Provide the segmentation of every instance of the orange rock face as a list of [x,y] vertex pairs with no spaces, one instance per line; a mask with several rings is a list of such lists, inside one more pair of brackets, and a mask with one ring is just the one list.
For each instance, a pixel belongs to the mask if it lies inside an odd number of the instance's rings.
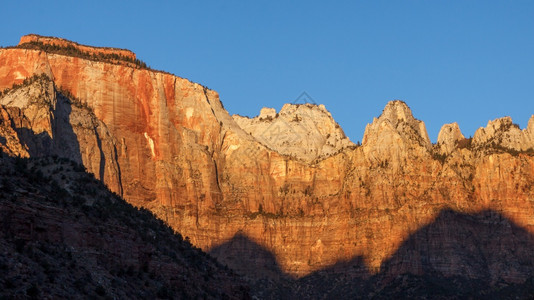
[[[80,153],[70,150],[66,155],[81,160],[88,170],[131,203],[148,208],[205,251],[219,248],[236,236],[245,236],[272,254],[281,271],[297,277],[358,257],[362,258],[367,272],[378,272],[382,266],[415,231],[431,223],[446,209],[469,214],[493,209],[534,235],[534,157],[528,153],[509,152],[480,144],[469,148],[460,147],[452,140],[446,155],[436,152],[430,142],[423,122],[416,120],[407,105],[399,101],[389,103],[380,117],[367,127],[362,146],[343,150],[318,161],[309,162],[277,153],[241,129],[223,108],[217,93],[187,80],[166,73],[26,49],[1,49],[0,54],[0,91],[35,74],[45,74],[52,79],[57,90],[69,91],[79,102],[80,109],[75,107],[62,115],[67,121],[62,126],[50,121],[51,133],[74,132]],[[223,262],[243,273],[272,277],[274,273],[258,271],[258,265],[273,264],[264,257],[254,258],[255,265],[247,265],[233,255],[214,251]],[[397,272],[416,272],[417,266],[399,261]],[[240,249],[235,255],[253,255],[252,250]],[[0,102],[7,107],[6,97],[26,97],[7,94]],[[525,279],[529,274],[519,272],[515,280]],[[497,265],[491,272],[498,275],[503,267]],[[8,127],[1,134],[10,135]],[[15,153],[17,148],[8,146]]]

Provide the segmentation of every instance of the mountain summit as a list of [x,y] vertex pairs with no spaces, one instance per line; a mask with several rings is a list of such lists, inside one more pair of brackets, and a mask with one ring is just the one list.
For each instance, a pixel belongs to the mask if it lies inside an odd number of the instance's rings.
[[320,157],[328,156],[341,151],[345,148],[355,146],[345,135],[339,124],[335,121],[324,105],[306,104],[285,104],[278,114],[275,109],[269,108],[263,108],[258,116],[251,118],[244,117],[237,115],[233,115],[234,121],[244,130],[249,133],[266,146],[282,154],[289,155],[302,159],[305,161],[311,161]]
[[[396,136],[404,141],[413,141],[424,147],[430,147],[431,144],[424,122],[421,121],[414,118],[411,110],[405,102],[398,100],[388,102],[379,118],[374,118],[373,122],[366,127],[362,144],[366,145],[375,143],[376,139],[382,136],[383,134],[390,135],[393,140],[395,135]],[[379,143],[390,143],[386,140],[383,140]]]

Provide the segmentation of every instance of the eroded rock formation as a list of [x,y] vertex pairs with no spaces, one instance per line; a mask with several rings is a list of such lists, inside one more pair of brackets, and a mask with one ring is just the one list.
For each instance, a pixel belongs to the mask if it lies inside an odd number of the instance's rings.
[[485,128],[479,128],[475,133],[473,139],[474,145],[479,146],[498,146],[516,150],[519,151],[523,151],[533,149],[534,141],[534,114],[529,120],[527,128],[521,130],[518,125],[513,123],[511,117],[505,117],[489,121]]
[[324,105],[306,104],[285,104],[278,114],[274,108],[263,108],[258,116],[251,118],[233,115],[234,121],[245,131],[249,133],[257,140],[268,147],[282,154],[289,155],[310,162],[318,158],[328,156],[341,151],[346,148],[355,146],[345,135],[342,129],[334,120],[331,115],[326,109]]
[[461,132],[458,124],[456,122],[452,123],[443,125],[439,132],[437,141],[441,151],[442,151],[448,154],[454,151],[457,147],[459,142],[465,139],[465,138]]
[[[415,119],[409,107],[402,101],[389,102],[380,116],[367,126],[361,147],[353,147],[323,106],[287,105],[277,114],[271,109],[264,109],[257,118],[231,117],[224,109],[216,92],[170,74],[107,61],[101,62],[46,52],[38,49],[0,49],[0,90],[9,88],[36,74],[45,74],[51,81],[11,90],[1,98],[3,148],[8,148],[11,154],[32,155],[31,145],[39,134],[46,133],[56,154],[81,161],[89,171],[132,204],[149,209],[204,250],[221,249],[235,237],[246,237],[273,255],[256,256],[248,265],[246,255],[256,255],[237,245],[236,255],[214,251],[224,263],[249,276],[276,276],[269,272],[258,272],[258,265],[272,264],[272,256],[278,268],[287,275],[298,277],[358,257],[364,265],[345,272],[367,276],[377,273],[410,235],[432,222],[445,209],[468,214],[492,209],[529,233],[534,233],[534,157],[527,150],[533,147],[533,118],[525,130],[516,129],[507,118],[476,133],[472,144],[459,142],[462,135],[457,126],[451,125],[443,130],[439,139],[446,152],[437,151],[431,143],[423,122]],[[414,272],[413,256],[397,257],[390,275]],[[500,280],[517,282],[527,280],[532,273],[532,269],[521,269]],[[33,109],[26,98],[44,94],[39,101],[51,104],[40,110]],[[71,147],[62,148],[64,133],[72,133],[78,149]],[[442,267],[456,274],[458,260],[450,259]],[[510,271],[505,265],[491,265],[492,275]],[[263,130],[276,123],[284,124],[286,130],[273,132]],[[300,138],[285,143],[284,133],[297,132]],[[450,240],[445,233],[434,239],[445,244]],[[468,274],[477,273],[477,267],[470,265]],[[487,251],[504,251],[497,242],[495,248]],[[25,129],[34,134],[27,136],[19,133]]]

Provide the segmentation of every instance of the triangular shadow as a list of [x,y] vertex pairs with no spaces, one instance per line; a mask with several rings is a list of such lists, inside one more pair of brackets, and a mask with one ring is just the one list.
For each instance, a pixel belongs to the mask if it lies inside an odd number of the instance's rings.
[[51,126],[53,138],[46,132],[35,133],[32,129],[25,127],[19,127],[12,123],[12,125],[21,143],[26,146],[30,157],[55,156],[68,158],[78,163],[82,163],[80,147],[77,137],[71,124],[72,102],[69,98],[56,90],[57,103],[51,113],[53,117]]

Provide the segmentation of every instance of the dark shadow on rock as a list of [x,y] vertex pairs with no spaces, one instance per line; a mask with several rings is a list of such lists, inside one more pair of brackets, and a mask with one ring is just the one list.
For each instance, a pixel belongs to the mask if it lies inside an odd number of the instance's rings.
[[241,232],[238,232],[231,240],[221,245],[210,250],[209,253],[213,256],[217,257],[220,261],[227,265],[239,274],[244,275],[250,275],[257,277],[268,278],[273,280],[286,279],[281,277],[286,277],[281,270],[275,256],[268,250],[252,240]]
[[99,173],[99,177],[102,181],[105,177],[104,178],[105,173],[105,166],[106,160],[105,155],[102,149],[102,142],[100,136],[99,136],[97,128],[95,127],[94,129],[94,133],[96,138],[97,144],[99,150],[100,158]]
[[526,230],[496,211],[488,210],[473,214],[461,213],[444,209],[432,223],[421,228],[404,241],[392,257],[382,264],[381,273],[374,277],[374,288],[382,298],[400,295],[400,291],[409,291],[415,296],[441,296],[447,298],[494,298],[532,299],[534,292],[533,278],[534,272],[534,236]]
[[49,156],[53,155],[68,158],[76,162],[81,164],[82,160],[79,143],[70,121],[72,110],[72,101],[61,93],[56,91],[57,102],[55,107],[51,112],[53,116],[51,116],[52,137],[46,132],[42,132],[37,134],[32,130],[28,128],[13,126],[17,134],[20,141],[26,146],[31,157]]
[[[372,275],[360,257],[328,267],[299,279],[294,279],[283,273],[276,262],[276,258],[267,250],[240,233],[230,241],[214,249],[210,253],[224,263],[249,279],[253,291],[259,298],[268,299],[424,299],[532,299],[534,295],[534,235],[497,212],[488,210],[473,214],[444,210],[437,217],[434,222],[421,228],[404,241],[392,257],[383,262],[380,273]],[[258,279],[258,271],[264,267],[271,276],[265,279]]]
[[223,264],[234,270],[238,274],[243,276],[249,283],[256,296],[260,299],[294,299],[294,279],[281,270],[276,258],[269,250],[254,241],[241,232],[238,232],[232,239],[225,243],[210,250],[209,254],[217,258]]
[[73,129],[71,124],[72,102],[73,100],[57,91],[57,103],[55,113],[54,111],[56,123],[54,127],[54,146],[57,155],[60,156],[67,157],[81,164],[82,162],[80,146],[78,142],[78,138]]
[[338,287],[334,282],[340,282],[340,277],[345,282],[357,283],[361,285],[362,278],[370,278],[361,256],[350,261],[338,263],[327,269],[316,272],[303,278],[297,279],[282,271],[274,254],[264,247],[258,244],[241,232],[238,232],[231,240],[210,250],[210,254],[248,280],[255,295],[260,299],[313,299],[321,295],[329,294]]
[[[343,261],[321,270],[312,273],[295,281],[295,292],[296,296],[302,299],[343,299],[350,295],[349,299],[358,299],[364,297],[363,291],[369,290],[368,286],[371,275],[364,262],[363,257],[358,256],[348,261]],[[350,292],[356,291],[355,294]]]

